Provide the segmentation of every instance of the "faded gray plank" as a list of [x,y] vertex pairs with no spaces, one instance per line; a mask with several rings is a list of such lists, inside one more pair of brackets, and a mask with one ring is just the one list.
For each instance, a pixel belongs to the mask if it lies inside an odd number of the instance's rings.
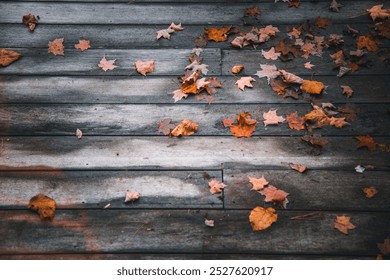
[[[302,174],[292,170],[287,170],[283,171],[279,170],[224,170],[224,183],[229,186],[225,188],[224,195],[225,206],[227,210],[236,208],[245,209],[251,209],[259,205],[263,205],[263,196],[256,191],[251,190],[252,186],[249,182],[248,176],[258,178],[264,175],[267,180],[273,185],[289,193],[287,208],[295,210],[302,209],[315,211],[322,210],[359,210],[361,211],[374,210],[390,211],[390,175],[388,172],[372,171],[368,171],[363,174],[356,173],[354,170],[348,171],[335,171],[311,170],[309,165],[309,170]],[[370,199],[366,198],[362,189],[369,186],[375,186],[380,191],[377,195]]]
[[[30,32],[26,27],[20,24],[0,24],[0,36],[2,39],[0,43],[0,47],[7,48],[46,48],[49,41],[53,40],[53,38],[65,38],[64,44],[65,48],[74,48],[74,45],[81,39],[86,39],[90,40],[92,49],[109,48],[119,49],[150,48],[192,48],[195,46],[194,41],[197,36],[204,33],[204,26],[195,25],[186,25],[184,30],[172,34],[170,40],[156,39],[156,30],[166,29],[167,25],[144,25],[140,26],[128,25],[118,25],[114,26],[110,25],[50,25],[40,24],[34,32]],[[323,29],[315,29],[316,36],[325,36],[326,39],[330,33],[342,34],[345,28],[345,24],[335,24]],[[276,37],[259,46],[258,48],[267,49],[275,45],[282,38],[286,37],[286,29],[292,25],[277,25],[281,33],[277,33]],[[207,47],[216,48],[233,48],[230,43],[236,35],[230,35],[228,41],[215,43],[217,42],[210,41]],[[370,24],[351,24],[352,27],[359,30],[363,34],[367,34],[375,27],[374,23]],[[344,47],[350,49],[356,49],[356,39],[349,36],[344,36]],[[381,47],[387,47],[390,45],[389,40],[382,40]],[[251,27],[241,26],[237,26],[241,30],[250,31]],[[253,47],[248,47],[244,49],[250,49]]]
[[[0,198],[0,209],[25,209],[31,197],[39,193],[43,193],[56,200],[58,208],[102,208],[108,204],[110,208],[222,208],[222,202],[218,195],[212,195],[209,190],[208,181],[214,178],[222,180],[220,171],[120,171],[64,171],[60,170],[52,171],[42,171],[21,170],[12,172],[0,172],[0,190],[2,194]],[[126,190],[141,193],[141,198],[131,203],[124,203],[124,194]]]
[[[0,253],[5,254],[14,254],[73,253],[114,253],[149,253],[157,251],[163,253],[230,253],[253,254],[298,254],[303,252],[307,254],[338,255],[376,255],[379,251],[376,243],[381,243],[388,235],[390,228],[389,221],[390,213],[332,212],[322,213],[319,218],[311,220],[290,220],[291,217],[308,213],[296,211],[278,211],[278,221],[265,231],[254,233],[251,229],[248,219],[249,211],[222,211],[212,210],[208,211],[166,210],[157,211],[149,210],[89,210],[57,211],[54,220],[50,222],[41,222],[37,214],[27,211],[0,211],[0,232],[3,238],[0,244]],[[357,226],[346,236],[333,228],[335,216],[344,214],[351,216],[351,222]],[[216,221],[216,228],[209,228],[204,225],[205,216]],[[154,230],[147,231],[147,227]]]
[[[86,3],[36,3],[24,2],[20,3],[10,2],[2,2],[0,5],[0,13],[1,23],[19,23],[22,17],[27,11],[33,14],[41,17],[40,23],[57,23],[64,24],[83,23],[106,24],[169,24],[173,21],[185,24],[234,24],[239,23],[245,9],[249,5],[219,3],[221,4],[208,4],[204,3],[179,5],[149,4],[151,5],[116,3],[118,4],[106,3],[95,3],[92,10],[90,4]],[[373,22],[368,14],[364,14],[366,9],[378,3],[374,1],[367,1],[363,2],[355,1],[353,2],[348,2],[348,8],[342,9],[342,12],[338,13],[331,12],[328,7],[328,4],[311,2],[306,3],[297,9],[288,7],[279,3],[263,3],[259,4],[255,3],[250,6],[257,6],[262,10],[261,19],[261,24],[299,23],[310,19],[314,20],[318,16],[331,18],[335,22]]]
[[[53,168],[64,168],[69,169],[86,168],[91,169],[124,168],[174,168],[185,169],[200,168],[204,169],[213,168],[220,168],[222,163],[227,168],[231,167],[238,168],[286,168],[286,163],[297,162],[313,168],[335,169],[339,168],[351,170],[359,164],[363,165],[372,164],[378,169],[387,169],[390,162],[387,153],[378,151],[369,153],[364,149],[357,150],[356,145],[357,141],[351,137],[327,137],[329,144],[324,147],[320,156],[318,156],[318,151],[307,144],[301,142],[299,137],[252,137],[248,139],[239,139],[232,137],[187,137],[183,138],[153,137],[84,137],[80,140],[74,137],[17,137],[5,138],[1,160],[1,170],[8,170],[15,167],[27,167],[44,165]],[[384,137],[375,137],[378,143],[390,144],[390,138]]]
[[[84,3],[93,2],[101,2],[124,3],[132,4],[139,3],[157,3],[161,2],[166,3],[172,3],[170,4],[177,3],[190,3],[195,1],[193,0],[168,0],[170,1],[164,0],[50,0],[50,2],[77,2],[81,3],[86,2]],[[198,0],[195,2],[200,3],[230,3],[234,4],[237,0]],[[300,2],[302,3],[309,2],[327,2],[330,0],[301,0]],[[252,4],[252,3],[257,0],[240,0],[241,3],[247,3]],[[47,2],[47,0],[28,0],[28,2]],[[276,1],[274,0],[264,0],[260,1],[263,3],[268,2],[273,3]],[[353,1],[367,1],[365,0],[344,0],[344,2]],[[1,0],[0,2],[6,2],[5,0]],[[23,0],[18,1],[23,2]]]
[[[103,76],[112,75],[140,76],[135,69],[134,63],[138,60],[155,60],[155,69],[153,73],[147,75],[183,75],[185,66],[190,64],[188,58],[191,54],[191,50],[177,49],[159,49],[155,50],[147,49],[117,50],[90,50],[83,52],[73,49],[65,50],[65,56],[56,56],[47,53],[47,49],[15,49],[24,56],[16,62],[4,68],[0,69],[0,74],[39,75],[99,75]],[[202,55],[205,64],[209,65],[209,75],[221,75],[220,68],[221,55],[219,49],[205,49]],[[108,60],[115,59],[118,67],[111,71],[104,72],[98,65],[104,55]]]
[[[74,136],[77,128],[81,129],[84,135],[143,135],[154,136],[161,135],[158,131],[158,123],[169,117],[176,126],[184,119],[189,118],[200,126],[196,135],[217,135],[232,136],[230,129],[223,126],[222,121],[226,118],[236,119],[237,115],[245,111],[250,112],[253,118],[259,122],[253,135],[263,136],[268,135],[304,135],[307,131],[290,130],[286,121],[276,126],[264,126],[263,113],[267,112],[272,109],[277,109],[277,114],[285,117],[292,112],[298,112],[299,116],[303,116],[313,110],[312,106],[308,104],[277,104],[255,105],[215,104],[209,105],[205,104],[171,105],[167,104],[151,105],[144,104],[140,105],[70,105],[66,104],[50,105],[8,105],[0,106],[0,135],[6,136],[17,135],[21,136],[54,135],[63,135]],[[335,136],[365,135],[369,134],[373,136],[390,136],[389,124],[390,120],[389,105],[377,104],[361,104],[355,106],[357,116],[355,121],[351,121],[349,125],[339,128],[329,126],[313,131],[322,135]],[[142,117],[146,113],[148,117]]]
[[[222,70],[222,74],[225,75],[229,74],[231,69],[234,65],[241,64],[245,65],[246,73],[250,75],[255,75],[256,72],[261,70],[260,64],[265,64],[276,65],[277,69],[282,69],[297,75],[309,75],[313,74],[322,75],[334,75],[335,79],[339,71],[335,68],[333,60],[329,55],[335,53],[335,50],[325,51],[322,57],[311,56],[307,59],[301,58],[296,58],[289,62],[267,60],[261,55],[261,50],[223,50],[222,53],[223,61]],[[346,75],[371,75],[384,74],[388,75],[389,71],[385,62],[380,61],[380,60],[376,53],[367,53],[367,60],[370,62],[365,66],[361,66],[358,71],[349,73]],[[309,61],[316,66],[312,69],[306,69],[303,64]]]
[[[178,88],[178,80],[174,77],[151,77],[145,78],[139,77],[34,77],[0,76],[0,103],[120,103],[146,103],[150,104],[167,103],[173,103],[172,95],[166,94],[172,92]],[[328,86],[326,92],[318,97],[312,97],[315,101],[338,103],[350,102],[357,103],[390,103],[390,98],[387,89],[387,81],[386,76],[368,76],[363,79],[357,76],[346,76],[341,79],[334,77],[320,76],[315,78]],[[285,99],[273,92],[265,79],[256,78],[257,81],[253,83],[254,88],[240,91],[234,84],[240,77],[218,76],[217,78],[223,85],[215,96],[214,104],[227,103],[308,103],[308,99],[303,97],[298,100]],[[355,92],[352,98],[348,99],[342,93],[340,85],[350,85]],[[192,96],[182,100],[177,104],[188,103],[203,103],[207,101],[198,101]],[[248,73],[244,69],[244,75]]]

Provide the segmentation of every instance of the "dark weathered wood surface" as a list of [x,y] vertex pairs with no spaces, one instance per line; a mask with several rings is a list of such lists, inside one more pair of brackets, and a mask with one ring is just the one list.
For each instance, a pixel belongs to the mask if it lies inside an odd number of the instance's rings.
[[[106,136],[96,137],[84,137],[80,140],[73,136],[66,137],[10,137],[8,141],[4,141],[4,150],[2,158],[3,166],[0,166],[0,170],[6,170],[12,167],[31,167],[45,165],[52,168],[76,169],[81,168],[95,169],[120,168],[179,168],[205,168],[220,168],[222,163],[225,167],[260,168],[286,168],[290,162],[297,162],[315,168],[345,169],[353,170],[354,166],[371,164],[379,168],[390,168],[390,160],[386,152],[376,151],[371,153],[366,150],[357,150],[356,145],[357,141],[351,137],[326,137],[330,143],[324,147],[320,156],[318,150],[301,141],[299,137],[252,137],[248,139],[239,139],[232,137],[195,137],[171,138],[167,136],[155,137],[151,136],[121,137]],[[376,137],[376,142],[390,144],[390,137]]]
[[[0,172],[0,189],[2,193],[0,197],[0,209],[25,209],[31,197],[39,193],[44,193],[56,200],[58,208],[62,209],[73,208],[102,208],[110,203],[109,208],[122,208],[126,209],[135,208],[222,208],[222,202],[219,194],[213,195],[209,192],[208,181],[212,178],[222,180],[221,171],[100,171],[64,171],[59,169],[54,171],[27,171]],[[141,193],[141,198],[134,202],[124,203],[125,190]]]
[[[117,104],[138,103],[147,104],[174,103],[171,93],[178,88],[178,80],[174,77],[117,77],[113,76],[103,77],[34,77],[0,76],[0,103],[6,104],[25,103],[29,104],[74,103],[80,104],[85,103],[112,103]],[[252,89],[247,88],[242,92],[234,84],[240,77],[229,76],[218,76],[217,78],[222,84],[215,96],[214,104],[243,104],[247,103],[256,104],[280,103],[287,104],[308,103],[312,100],[318,102],[346,103],[377,103],[381,104],[390,102],[390,96],[387,89],[387,76],[383,75],[362,77],[348,75],[340,79],[333,76],[320,76],[314,77],[328,86],[325,93],[318,96],[310,96],[304,95],[296,101],[290,98],[285,99],[275,93],[267,83],[266,79],[256,78]],[[355,92],[352,98],[347,98],[342,92],[340,85],[350,85]],[[207,101],[198,101],[191,95],[188,99],[183,99],[176,104],[191,103],[203,103]],[[308,79],[311,76],[301,76]],[[7,109],[4,104],[1,109]],[[245,69],[243,75],[247,74]]]
[[[267,135],[303,135],[309,132],[305,131],[290,130],[286,121],[276,126],[270,125],[264,126],[263,113],[267,112],[272,109],[277,109],[277,114],[285,117],[292,112],[298,112],[299,116],[303,116],[314,109],[308,104],[267,104],[261,105],[193,104],[189,105],[181,104],[170,105],[166,104],[152,105],[66,105],[62,104],[56,105],[40,105],[10,105],[0,106],[0,135],[75,135],[76,128],[81,129],[85,135],[148,135],[152,136],[163,135],[157,131],[159,122],[168,118],[176,125],[188,117],[199,125],[196,135],[217,135],[232,136],[230,130],[222,125],[222,121],[226,118],[236,119],[237,115],[244,111],[250,112],[253,118],[258,121],[254,135],[262,136]],[[356,120],[342,128],[337,128],[328,126],[320,129],[313,129],[314,133],[320,133],[325,136],[329,135],[338,136],[358,135],[388,136],[387,128],[390,121],[389,106],[381,104],[373,104],[365,105],[361,104],[354,107],[357,113]],[[148,117],[143,119],[142,117],[147,111]]]
[[[378,254],[377,241],[386,238],[386,232],[390,231],[389,213],[371,212],[323,212],[317,219],[301,220],[291,220],[290,217],[310,213],[306,211],[278,211],[278,221],[264,232],[253,232],[248,222],[249,211],[193,210],[168,210],[164,211],[142,210],[106,210],[59,210],[52,222],[43,223],[36,214],[25,210],[13,211],[0,211],[0,232],[3,237],[0,247],[2,254],[19,254],[23,253],[40,254],[53,252],[74,253],[112,252],[125,253],[152,253],[157,251],[163,253],[231,253],[238,252],[242,254],[271,254],[276,251],[282,254],[296,254],[304,252],[304,254],[345,255],[374,255]],[[351,215],[351,221],[358,227],[347,235],[342,234],[332,227],[335,217],[343,214]],[[216,228],[209,228],[204,225],[205,217],[215,220]]]

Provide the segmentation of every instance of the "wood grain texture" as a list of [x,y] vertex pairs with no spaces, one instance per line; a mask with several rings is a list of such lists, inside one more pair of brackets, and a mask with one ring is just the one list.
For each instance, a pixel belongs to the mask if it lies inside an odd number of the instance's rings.
[[[278,211],[278,221],[264,232],[252,232],[248,219],[249,211],[226,211],[210,210],[206,211],[168,210],[163,211],[143,210],[58,210],[52,222],[42,222],[35,212],[24,211],[0,211],[0,232],[3,237],[0,247],[2,254],[38,254],[62,252],[67,253],[103,253],[107,252],[126,253],[149,253],[157,251],[163,253],[226,253],[259,254],[298,254],[303,252],[307,254],[338,255],[375,255],[379,252],[376,244],[382,242],[388,235],[390,228],[388,221],[390,213],[332,212],[323,212],[318,219],[308,220],[290,220],[291,217],[308,213],[296,211]],[[333,228],[335,217],[343,214],[349,215],[356,228],[347,236]],[[209,228],[204,225],[205,216],[216,221],[216,228]],[[154,230],[147,231],[147,227]]]
[[[128,171],[124,172],[112,171],[40,171],[21,170],[12,172],[0,172],[0,209],[25,209],[31,197],[39,193],[43,193],[56,200],[58,208],[63,209],[77,208],[100,209],[109,204],[109,208],[121,208],[125,209],[140,208],[222,208],[222,201],[219,194],[213,195],[209,192],[208,181],[212,178],[222,180],[220,171]],[[134,202],[124,203],[125,190],[141,193],[141,198]]]
[[[312,56],[308,59],[300,58],[296,58],[290,62],[283,62],[279,60],[274,61],[265,59],[261,55],[261,50],[223,50],[222,53],[223,60],[222,69],[222,74],[225,75],[229,74],[231,69],[234,65],[241,64],[245,66],[246,73],[255,77],[255,73],[261,70],[260,64],[265,64],[276,65],[277,69],[282,69],[295,74],[295,75],[329,75],[334,76],[334,78],[342,80],[344,78],[336,78],[339,70],[335,68],[333,60],[329,55],[334,53],[337,51],[325,51],[322,57]],[[385,62],[380,61],[378,55],[374,53],[369,53],[366,59],[370,61],[366,66],[360,67],[358,71],[348,73],[349,76],[358,75],[360,76],[367,75],[390,74]],[[306,69],[303,64],[309,61],[316,66],[312,69]],[[315,76],[312,78],[316,80]]]
[[[0,76],[0,103],[6,104],[27,103],[58,103],[78,103],[112,103],[116,104],[137,103],[153,104],[166,103],[173,104],[174,100],[168,93],[172,92],[178,88],[178,80],[174,77],[116,77],[112,76],[106,77],[34,77]],[[243,93],[234,84],[240,77],[228,76],[217,76],[223,87],[217,90],[213,104],[242,103],[252,103],[256,104],[279,103],[288,104],[307,103],[312,100],[317,102],[348,103],[390,103],[390,96],[387,90],[387,76],[367,76],[363,79],[358,76],[346,76],[341,79],[335,77],[319,76],[315,78],[327,85],[326,93],[317,97],[311,96],[310,99],[301,97],[299,100],[285,99],[275,93],[267,83],[266,79],[256,78],[253,89],[246,89]],[[342,90],[339,85],[349,85],[355,92],[351,99],[341,94]],[[193,96],[182,100],[176,104],[197,103],[206,103],[206,101],[197,101]],[[311,76],[302,76],[309,80]],[[248,73],[244,70],[243,76]]]
[[[184,24],[238,24],[245,8],[249,5],[223,3],[217,4],[202,3],[196,4],[176,5],[172,6],[163,4],[150,4],[150,5],[119,3],[115,4],[109,3],[96,3],[92,9],[90,3],[42,3],[24,2],[20,3],[10,2],[0,2],[0,23],[19,23],[23,15],[28,11],[33,14],[41,16],[40,23],[67,24],[73,24],[76,22],[79,24],[89,23],[98,24],[169,24],[172,22],[180,22]],[[261,20],[261,24],[297,23],[301,23],[306,20],[313,20],[318,16],[331,18],[334,22],[370,22],[372,21],[368,14],[364,14],[366,9],[378,3],[374,1],[355,2],[348,2],[348,8],[342,10],[342,13],[335,13],[330,11],[327,3],[315,2],[308,2],[300,6],[298,14],[296,9],[290,9],[285,5],[270,3],[263,3],[259,4],[255,3],[250,6],[257,6],[262,10]],[[282,17],[274,16],[280,13],[284,13]]]
[[[53,38],[65,38],[64,43],[65,48],[72,49],[77,42],[81,39],[88,39],[91,43],[91,49],[108,49],[163,48],[183,48],[187,49],[195,47],[194,40],[200,35],[204,33],[205,25],[185,25],[184,30],[172,34],[170,40],[160,39],[156,40],[156,31],[167,28],[167,25],[151,25],[147,24],[143,25],[90,25],[86,24],[74,25],[53,25],[41,24],[31,33],[25,26],[19,24],[0,24],[0,47],[7,48],[46,48],[49,41],[53,40]],[[346,28],[344,24],[334,24],[324,29],[314,28],[313,33],[317,36],[324,36],[328,38],[329,34],[343,34]],[[280,31],[276,36],[258,47],[260,49],[267,49],[277,44],[277,42],[283,38],[287,37],[286,30],[292,27],[292,25],[281,24],[277,26]],[[212,48],[234,49],[230,43],[237,35],[231,34],[228,40],[223,42],[217,42],[209,41],[207,47]],[[358,24],[351,24],[352,27],[358,30],[363,34],[367,34],[374,29],[375,24]],[[351,50],[356,49],[356,39],[345,34],[343,47]],[[244,31],[250,31],[252,26],[244,26],[238,25],[237,28]],[[381,40],[381,47],[390,47],[389,40]],[[253,49],[249,46],[243,49]]]
[[[102,76],[113,75],[140,76],[135,69],[134,63],[138,60],[155,60],[155,71],[147,75],[183,75],[185,71],[184,68],[190,63],[188,58],[191,54],[191,50],[177,49],[162,49],[154,50],[148,49],[118,50],[107,49],[101,50],[90,50],[83,52],[73,49],[65,50],[65,56],[56,56],[47,53],[47,49],[13,49],[22,53],[22,58],[17,62],[5,68],[0,69],[0,74],[35,75],[98,75]],[[221,75],[220,67],[221,55],[219,49],[206,49],[202,54],[205,64],[209,65],[209,75]],[[111,71],[106,72],[97,66],[104,55],[108,60],[115,59],[118,67]]]
[[[253,105],[215,104],[167,105],[163,104],[155,105],[66,105],[62,104],[56,105],[10,105],[0,106],[0,135],[7,136],[17,135],[21,136],[54,135],[63,135],[74,136],[77,128],[82,130],[84,135],[144,135],[155,136],[162,135],[158,130],[159,122],[165,119],[171,119],[173,124],[177,125],[184,119],[188,118],[200,125],[196,135],[214,135],[232,136],[230,130],[222,125],[222,121],[226,118],[234,119],[244,111],[250,112],[258,122],[256,129],[253,134],[258,136],[275,135],[287,136],[294,135],[304,135],[307,131],[297,131],[289,128],[287,122],[282,123],[276,126],[264,126],[263,113],[273,109],[277,109],[277,114],[285,117],[292,112],[298,112],[299,116],[303,116],[313,110],[312,106],[308,104],[276,104]],[[320,133],[325,136],[343,136],[358,135],[389,136],[388,123],[390,122],[389,105],[375,104],[367,105],[361,104],[355,106],[357,116],[355,121],[351,121],[349,125],[339,128],[329,126],[318,129],[314,129],[314,133]],[[147,117],[141,117],[147,113]]]
[[[252,186],[249,182],[248,176],[258,178],[264,175],[271,185],[275,186],[289,193],[288,200],[287,209],[297,210],[302,209],[316,211],[326,210],[381,211],[390,211],[390,175],[388,172],[372,171],[367,171],[362,174],[357,173],[353,170],[349,171],[335,171],[311,170],[309,165],[309,170],[302,174],[294,170],[240,170],[224,170],[224,183],[229,186],[224,189],[224,200],[226,209],[251,209],[259,205],[263,205],[264,196],[256,191],[251,190]],[[379,189],[379,193],[371,199],[366,198],[362,189],[369,186],[374,186]],[[271,206],[271,202],[264,205]]]
[[[248,139],[239,139],[232,137],[198,137],[170,138],[166,136],[158,137],[102,137],[84,137],[80,140],[74,136],[70,137],[12,137],[4,139],[4,150],[2,154],[0,170],[9,170],[15,167],[22,168],[28,168],[45,165],[51,168],[68,169],[86,168],[91,169],[134,168],[141,169],[150,168],[187,169],[200,168],[204,169],[213,168],[220,168],[222,163],[226,168],[286,168],[286,163],[297,162],[313,168],[338,169],[354,170],[354,166],[372,164],[379,170],[390,168],[390,160],[386,153],[379,151],[368,153],[365,149],[357,150],[356,145],[357,141],[351,137],[327,137],[329,144],[324,147],[320,155],[318,150],[301,141],[299,137],[252,137]],[[390,137],[375,137],[378,143],[390,144]]]

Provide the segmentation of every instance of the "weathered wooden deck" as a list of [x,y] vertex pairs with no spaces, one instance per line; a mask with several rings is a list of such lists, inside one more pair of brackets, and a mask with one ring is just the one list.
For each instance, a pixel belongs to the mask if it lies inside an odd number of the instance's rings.
[[[166,1],[150,0],[140,1],[116,0],[46,1],[0,1],[0,47],[20,51],[24,57],[0,71],[0,259],[63,259],[174,258],[178,259],[205,258],[287,258],[374,259],[379,252],[377,245],[390,236],[390,168],[389,153],[356,148],[355,135],[370,135],[380,143],[390,144],[389,65],[379,59],[377,53],[369,53],[370,65],[338,79],[327,50],[321,58],[311,56],[309,60],[316,66],[312,71],[303,67],[305,59],[297,58],[290,62],[274,61],[278,67],[307,78],[313,75],[329,87],[318,100],[343,106],[352,102],[357,110],[357,118],[350,126],[339,129],[331,127],[318,130],[329,142],[320,155],[313,154],[313,149],[299,139],[306,132],[290,130],[286,123],[273,127],[257,126],[254,136],[248,139],[236,139],[220,122],[246,110],[260,121],[263,112],[273,108],[283,115],[295,111],[304,114],[311,110],[310,99],[284,99],[275,94],[264,79],[256,78],[253,89],[241,92],[234,85],[237,79],[229,71],[234,64],[245,64],[244,75],[253,75],[266,60],[260,57],[261,48],[267,49],[285,35],[285,29],[320,16],[330,18],[334,24],[321,32],[341,34],[347,22],[366,35],[374,24],[368,15],[361,15],[378,1],[341,1],[345,6],[339,14],[328,10],[329,0],[303,1],[299,8],[288,8],[285,3],[242,1]],[[210,43],[201,55],[209,68],[209,76],[217,76],[223,86],[213,104],[191,98],[175,103],[169,93],[178,88],[177,77],[182,75],[197,36],[209,25],[241,25],[244,8],[258,6],[261,10],[260,25],[271,24],[278,26],[281,31],[277,38],[266,43],[258,50],[232,48],[228,42]],[[290,193],[287,209],[277,209],[280,219],[272,226],[263,232],[253,232],[248,221],[250,209],[264,204],[260,194],[251,191],[247,176],[258,177],[262,174],[274,185]],[[171,138],[157,133],[157,122],[171,117],[176,123],[187,117],[199,124],[199,131],[191,137]],[[52,222],[42,222],[36,214],[27,209],[29,198],[42,192],[58,201],[58,209]],[[356,228],[345,236],[333,228],[333,221],[340,213],[351,216]],[[136,74],[133,64],[138,59],[156,59],[156,70],[145,78]],[[176,33],[168,40],[155,40],[155,32],[168,26],[172,22],[184,24],[184,30]],[[47,41],[65,37],[65,57],[47,55]],[[31,33],[21,22],[22,16],[28,13],[39,15],[41,19],[35,31]],[[216,178],[227,185],[223,195],[210,195],[208,184],[209,178]],[[103,55],[110,59],[117,59],[118,68],[104,73],[97,65]],[[137,202],[123,204],[124,190],[138,191],[143,196]],[[92,48],[84,53],[72,47],[80,39],[90,39]],[[381,190],[373,199],[366,199],[361,189],[371,185]],[[311,169],[304,174],[291,170],[288,164],[300,162]],[[342,83],[351,86],[356,92],[350,100],[340,93]],[[314,219],[290,220],[294,216],[307,214],[315,211],[319,211]],[[358,165],[372,165],[376,167],[359,174],[353,168]],[[345,35],[345,46],[351,50],[355,44],[355,39]],[[204,217],[215,220],[215,229],[204,226]],[[389,40],[383,39],[380,47],[385,51],[389,46]],[[85,134],[79,141],[75,135],[76,127]]]

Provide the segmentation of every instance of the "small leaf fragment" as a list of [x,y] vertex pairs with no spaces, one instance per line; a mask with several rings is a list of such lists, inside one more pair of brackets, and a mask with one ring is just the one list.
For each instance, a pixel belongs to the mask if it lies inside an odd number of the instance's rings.
[[188,119],[185,119],[171,131],[171,135],[176,137],[183,136],[188,136],[192,135],[197,131],[199,127],[198,124],[197,124],[193,122]]
[[77,127],[76,132],[76,137],[79,139],[81,139],[83,135],[83,132],[79,129]]
[[138,192],[134,192],[127,190],[125,192],[125,199],[124,201],[125,203],[134,201],[139,199],[140,197],[140,193]]
[[60,55],[64,56],[64,46],[63,44],[64,38],[58,38],[52,41],[49,41],[48,46],[48,53],[51,53],[55,55],[55,56]]
[[55,214],[56,208],[56,204],[55,200],[43,194],[38,194],[30,199],[28,206],[28,208],[33,210],[37,212],[42,220],[45,219],[53,219]]
[[218,179],[214,179],[212,180],[208,183],[208,184],[210,188],[210,192],[213,194],[217,193],[221,193],[223,188],[227,186],[223,183],[218,181]]
[[338,229],[342,233],[347,235],[349,230],[355,229],[357,227],[350,222],[351,217],[342,215],[344,216],[336,216],[336,219],[334,223],[334,228]]
[[214,227],[215,225],[214,224],[214,220],[210,220],[206,219],[205,220],[204,222],[206,226],[210,227]]
[[79,40],[79,43],[74,45],[74,46],[76,49],[80,49],[82,51],[88,50],[90,47],[90,40]]
[[146,76],[147,73],[150,73],[154,71],[154,66],[155,60],[151,60],[145,61],[137,60],[135,63],[136,71],[140,74]]
[[372,198],[373,197],[378,193],[378,189],[376,187],[372,186],[367,186],[369,187],[363,188],[363,192],[364,192],[366,197],[368,198]]

